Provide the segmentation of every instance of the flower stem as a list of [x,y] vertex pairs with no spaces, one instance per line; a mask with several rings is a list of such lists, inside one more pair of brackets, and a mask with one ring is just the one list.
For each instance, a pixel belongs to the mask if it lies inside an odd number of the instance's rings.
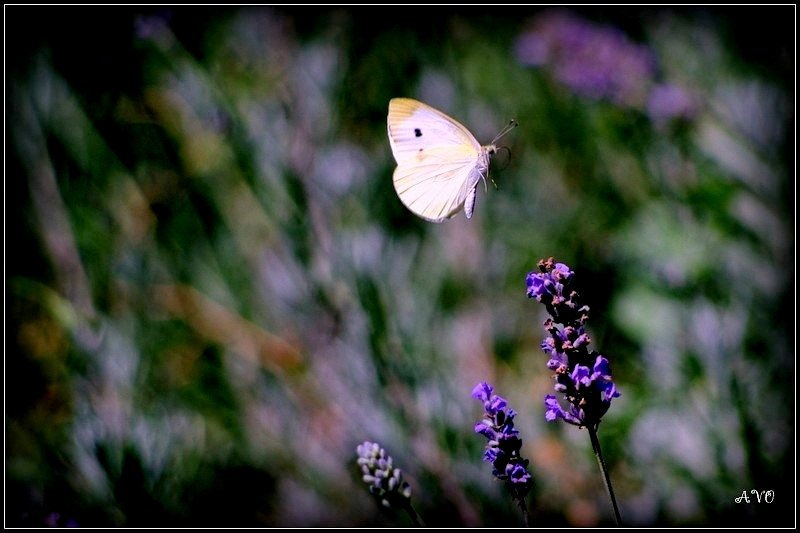
[[524,497],[516,499],[516,501],[523,515],[523,519],[525,527],[530,527],[529,516],[526,501]]
[[597,436],[597,425],[587,427],[590,437],[593,449],[603,476],[606,488],[612,504],[615,516],[617,526],[622,526],[622,523],[620,514],[608,472],[603,459],[599,440]]
[[420,527],[424,528],[427,527],[425,523],[410,503],[405,506],[405,510],[413,522],[415,527]]

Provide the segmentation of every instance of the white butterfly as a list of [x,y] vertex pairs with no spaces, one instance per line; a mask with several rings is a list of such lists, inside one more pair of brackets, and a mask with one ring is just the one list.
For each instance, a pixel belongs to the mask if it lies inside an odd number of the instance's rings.
[[518,124],[513,120],[490,144],[482,146],[464,126],[449,116],[419,101],[408,98],[395,98],[390,101],[387,121],[390,145],[397,163],[393,178],[395,189],[404,205],[415,214],[426,220],[438,223],[457,214],[463,206],[466,218],[471,218],[474,210],[478,181],[487,177],[491,156],[497,151],[494,142]]

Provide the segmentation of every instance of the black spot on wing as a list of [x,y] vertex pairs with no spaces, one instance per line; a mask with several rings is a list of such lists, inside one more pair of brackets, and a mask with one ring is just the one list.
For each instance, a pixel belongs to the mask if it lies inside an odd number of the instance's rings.
[[422,136],[422,132],[421,129],[417,128],[415,128],[414,131],[415,137],[420,137]]

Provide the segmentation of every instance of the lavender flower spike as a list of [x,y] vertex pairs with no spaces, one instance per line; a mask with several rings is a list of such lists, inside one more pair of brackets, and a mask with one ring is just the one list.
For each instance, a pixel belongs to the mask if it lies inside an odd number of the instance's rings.
[[527,519],[527,514],[524,504],[524,499],[532,488],[532,477],[527,468],[529,461],[521,457],[520,452],[522,441],[519,437],[513,421],[516,414],[513,409],[509,408],[506,400],[494,394],[493,389],[487,382],[481,382],[472,390],[472,396],[482,402],[485,411],[483,419],[475,425],[474,430],[488,439],[484,455],[484,461],[492,463],[493,467],[493,475],[500,480],[505,482],[513,497],[520,506]]
[[578,293],[570,289],[574,273],[566,264],[554,262],[553,257],[538,262],[538,271],[529,272],[526,278],[527,295],[545,305],[550,317],[545,320],[544,327],[548,335],[540,346],[548,357],[547,367],[554,372],[555,391],[563,396],[568,403],[568,408],[564,409],[555,395],[549,394],[544,397],[545,418],[548,422],[560,419],[575,426],[587,428],[595,455],[602,473],[618,525],[622,523],[614,492],[602,454],[597,432],[602,417],[609,409],[612,399],[620,396],[613,381],[608,360],[602,355],[588,348],[591,340],[585,329],[590,307],[581,305]]
[[425,527],[425,523],[413,507],[410,500],[411,494],[411,487],[403,478],[401,470],[394,467],[392,459],[381,446],[368,440],[357,446],[357,463],[362,475],[362,479],[369,487],[369,491],[381,505],[387,508],[405,511],[416,527]]
[[404,481],[400,469],[393,467],[392,458],[376,443],[367,441],[357,446],[358,457],[357,462],[362,474],[362,480],[368,484],[370,493],[386,507],[405,508],[411,495],[411,489],[408,483]]
[[562,394],[570,405],[565,411],[554,395],[545,395],[546,421],[561,419],[576,426],[596,429],[602,417],[609,409],[612,399],[620,396],[612,379],[609,362],[604,356],[588,348],[591,340],[585,329],[589,314],[589,307],[580,304],[578,293],[569,289],[574,273],[566,264],[554,262],[553,257],[538,263],[539,271],[530,272],[526,278],[527,295],[543,304],[551,316],[543,323],[548,335],[540,346],[548,357],[547,367],[554,372],[555,392]]

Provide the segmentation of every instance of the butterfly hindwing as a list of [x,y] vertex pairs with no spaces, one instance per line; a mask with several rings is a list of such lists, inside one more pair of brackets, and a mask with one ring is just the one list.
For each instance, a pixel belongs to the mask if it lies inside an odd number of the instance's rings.
[[413,167],[406,165],[398,165],[394,173],[393,180],[396,191],[402,202],[413,212],[424,219],[434,222],[440,222],[452,216],[458,212],[466,199],[470,188],[472,168],[463,165],[443,164],[433,164],[423,167]]

